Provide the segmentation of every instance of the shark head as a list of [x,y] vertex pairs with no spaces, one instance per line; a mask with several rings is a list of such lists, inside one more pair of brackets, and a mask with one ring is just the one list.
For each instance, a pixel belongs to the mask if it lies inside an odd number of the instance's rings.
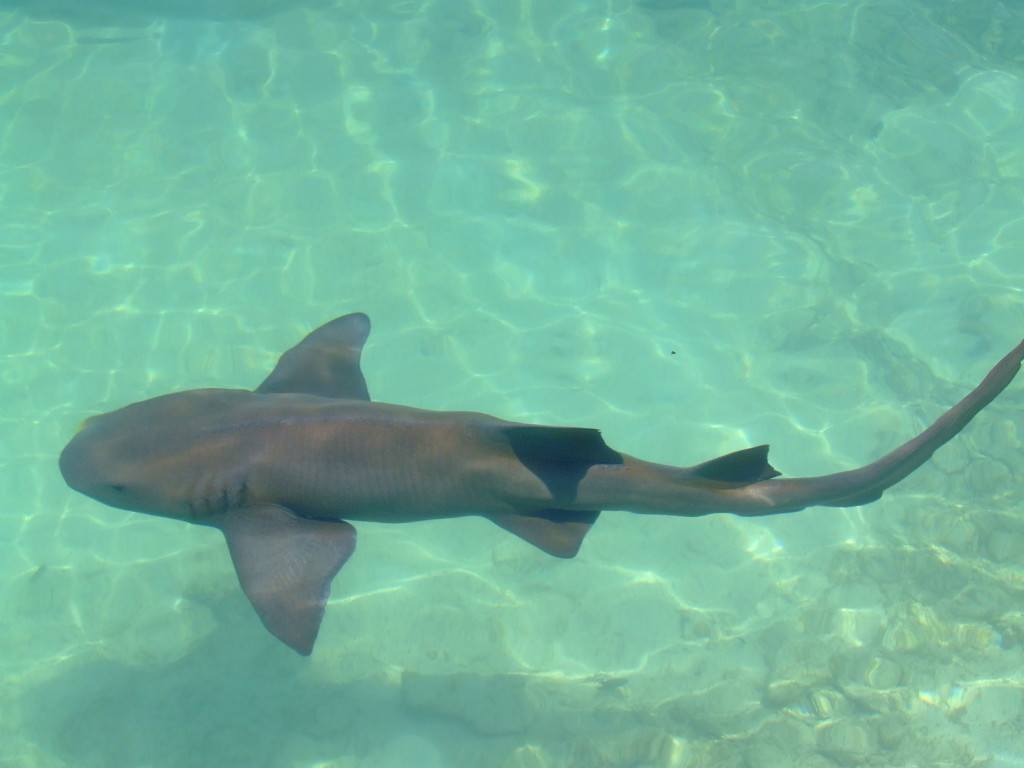
[[369,317],[356,312],[326,323],[283,354],[274,369],[255,391],[224,389],[189,390],[146,400],[86,420],[61,453],[58,466],[69,487],[108,506],[215,527],[223,533],[243,589],[269,631],[302,655],[311,654],[329,594],[331,581],[355,549],[356,530],[344,520],[305,518],[260,491],[268,443],[252,434],[288,422],[276,406],[295,402],[327,404],[341,400],[369,401],[369,394],[360,366],[360,353],[370,331]]
[[[194,483],[194,469],[198,457],[179,425],[196,415],[197,409],[211,412],[211,416],[230,399],[244,393],[236,390],[195,390],[190,392],[167,395],[132,404],[120,409],[88,418],[62,452],[59,461],[60,470],[67,484],[75,490],[109,506],[166,517],[194,519],[196,510],[189,508],[185,495]],[[218,441],[214,438],[207,446],[207,450],[215,449]]]
[[146,451],[140,449],[146,437],[135,430],[126,431],[118,427],[125,421],[121,410],[88,418],[61,453],[59,466],[66,483],[75,490],[107,505],[135,511],[149,511],[157,500],[145,480],[145,471],[140,478],[139,470],[146,465]]

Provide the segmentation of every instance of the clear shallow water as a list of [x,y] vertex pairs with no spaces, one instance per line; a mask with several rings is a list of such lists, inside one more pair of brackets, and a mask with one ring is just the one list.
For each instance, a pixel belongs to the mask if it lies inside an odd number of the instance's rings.
[[376,321],[363,363],[375,398],[427,407],[481,410],[520,420],[601,427],[612,446],[649,459],[688,464],[753,443],[772,442],[774,463],[789,475],[827,472],[864,463],[916,431],[969,389],[1024,329],[1024,9],[1018,2],[303,2],[13,1],[0,10],[0,351],[4,355],[0,547],[0,764],[16,766],[674,766],[1019,765],[1024,758],[1024,522],[1020,509],[1022,387],[1016,382],[969,430],[879,503],[855,510],[812,510],[776,520],[676,520],[605,514],[574,562],[555,561],[481,520],[361,527],[360,549],[338,579],[314,657],[299,660],[265,633],[239,590],[219,534],[103,508],[64,488],[55,457],[84,415],[178,388],[256,385],[283,350],[325,319],[360,308]]

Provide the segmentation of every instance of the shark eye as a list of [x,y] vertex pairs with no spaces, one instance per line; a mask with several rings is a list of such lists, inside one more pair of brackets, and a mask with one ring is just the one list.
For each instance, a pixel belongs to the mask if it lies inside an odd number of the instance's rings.
[[122,484],[112,484],[108,487],[114,491],[120,493],[124,492],[126,490],[126,486]]

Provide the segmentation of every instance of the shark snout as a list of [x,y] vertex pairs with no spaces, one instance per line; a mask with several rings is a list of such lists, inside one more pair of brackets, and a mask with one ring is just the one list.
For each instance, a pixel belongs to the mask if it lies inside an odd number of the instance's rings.
[[89,490],[95,482],[96,474],[95,462],[87,439],[83,439],[81,431],[67,445],[61,453],[59,460],[59,468],[66,483],[75,490],[90,495]]
[[59,468],[66,483],[73,489],[106,504],[122,508],[132,508],[122,472],[112,471],[119,468],[119,463],[111,459],[109,447],[103,439],[97,437],[95,428],[86,425],[68,444],[61,453],[59,460]]

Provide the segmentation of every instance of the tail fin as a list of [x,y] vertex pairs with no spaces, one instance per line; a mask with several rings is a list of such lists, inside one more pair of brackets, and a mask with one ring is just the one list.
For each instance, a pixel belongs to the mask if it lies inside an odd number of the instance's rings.
[[740,512],[747,515],[764,515],[798,510],[808,506],[820,505],[841,507],[865,504],[880,498],[883,492],[906,477],[930,458],[936,450],[961,431],[973,417],[1001,393],[1017,374],[1024,358],[1024,340],[998,362],[978,386],[919,435],[876,461],[858,469],[819,477],[772,480],[751,484],[744,489],[746,500],[752,502],[751,508]]

